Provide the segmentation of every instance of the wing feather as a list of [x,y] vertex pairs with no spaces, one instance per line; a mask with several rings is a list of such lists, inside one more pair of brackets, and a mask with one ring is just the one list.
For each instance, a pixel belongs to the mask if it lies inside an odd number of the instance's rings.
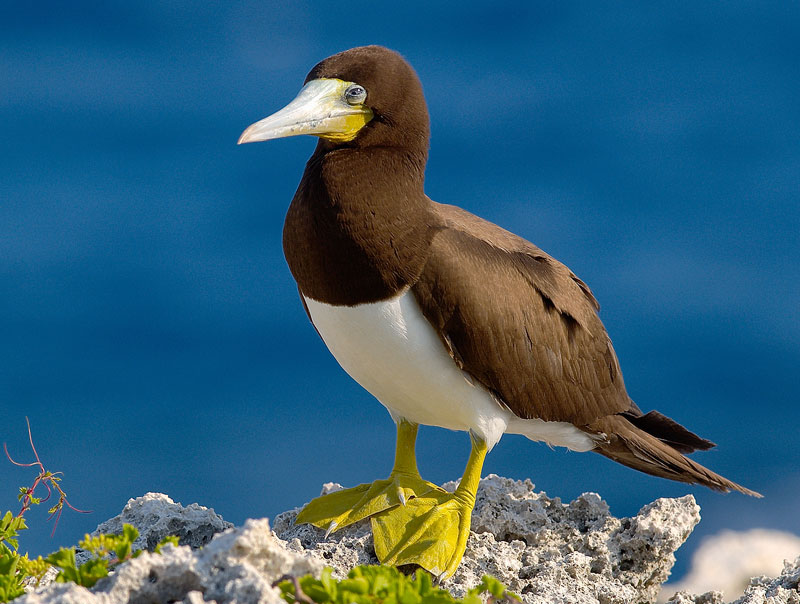
[[609,338],[597,314],[598,304],[588,287],[565,266],[522,238],[454,206],[434,204],[444,226],[434,236],[428,260],[413,291],[427,319],[433,324],[451,355],[460,367],[488,389],[519,417],[571,422],[579,426],[586,426],[598,418],[627,411],[639,412],[626,393],[618,362]]

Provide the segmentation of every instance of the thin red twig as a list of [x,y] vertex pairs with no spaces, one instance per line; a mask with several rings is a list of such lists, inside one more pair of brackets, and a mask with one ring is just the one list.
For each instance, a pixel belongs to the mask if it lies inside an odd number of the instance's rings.
[[24,467],[31,467],[38,464],[35,462],[27,464],[18,462],[13,459],[8,451],[7,444],[3,442],[3,447],[6,455],[9,461],[13,464],[17,466]]
[[12,464],[21,467],[29,467],[38,466],[39,474],[34,480],[30,488],[25,489],[21,498],[22,505],[17,517],[21,517],[33,504],[35,490],[42,484],[47,491],[47,496],[35,503],[43,503],[49,500],[53,493],[54,488],[59,494],[59,502],[52,507],[48,520],[56,516],[51,537],[53,536],[57,527],[64,505],[79,513],[91,513],[91,511],[78,509],[68,502],[66,493],[62,490],[58,483],[61,472],[49,473],[45,468],[40,458],[33,441],[29,418],[26,418],[29,442],[36,461],[29,463],[16,462],[10,455],[6,443],[3,443],[3,448],[7,457]]

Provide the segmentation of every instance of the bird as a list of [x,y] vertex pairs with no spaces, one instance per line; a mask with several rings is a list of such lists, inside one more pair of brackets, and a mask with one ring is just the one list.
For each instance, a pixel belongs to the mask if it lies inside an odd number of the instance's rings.
[[[397,426],[395,462],[388,478],[321,496],[306,504],[295,521],[314,525],[330,533],[365,518],[371,521],[376,555],[383,564],[421,566],[442,580],[452,575],[463,557],[484,458],[506,432],[535,440],[581,452],[593,451],[636,470],[667,479],[760,496],[688,458],[687,454],[716,446],[656,410],[644,413],[627,393],[618,359],[598,312],[600,306],[588,286],[566,266],[525,239],[456,206],[434,202],[425,194],[424,183],[431,126],[422,86],[417,73],[398,52],[376,45],[348,49],[314,65],[296,97],[284,108],[244,129],[238,144],[309,134],[318,139],[287,212],[283,229],[283,250],[308,318],[340,366],[386,408]],[[414,447],[419,424],[469,432],[472,447],[463,476],[452,494],[420,477]]]

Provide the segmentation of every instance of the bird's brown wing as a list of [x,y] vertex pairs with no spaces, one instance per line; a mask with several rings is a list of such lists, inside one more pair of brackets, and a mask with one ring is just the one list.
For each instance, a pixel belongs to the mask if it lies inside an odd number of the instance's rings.
[[413,292],[424,314],[438,332],[443,342],[458,365],[486,388],[519,417],[570,422],[578,426],[587,426],[600,417],[626,412],[642,414],[627,395],[616,355],[605,330],[597,315],[598,304],[587,286],[565,266],[522,238],[454,206],[435,204],[434,208],[443,226],[434,236],[427,262]]

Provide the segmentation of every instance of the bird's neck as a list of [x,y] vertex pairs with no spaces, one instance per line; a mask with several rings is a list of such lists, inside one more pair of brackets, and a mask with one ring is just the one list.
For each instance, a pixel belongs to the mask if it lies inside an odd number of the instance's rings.
[[425,153],[413,153],[393,148],[371,148],[369,152],[350,148],[327,150],[320,146],[307,164],[306,169],[288,212],[284,226],[284,249],[289,266],[303,294],[319,301],[339,305],[351,305],[388,299],[416,281],[426,260],[431,239],[436,228],[430,202],[423,190]]

